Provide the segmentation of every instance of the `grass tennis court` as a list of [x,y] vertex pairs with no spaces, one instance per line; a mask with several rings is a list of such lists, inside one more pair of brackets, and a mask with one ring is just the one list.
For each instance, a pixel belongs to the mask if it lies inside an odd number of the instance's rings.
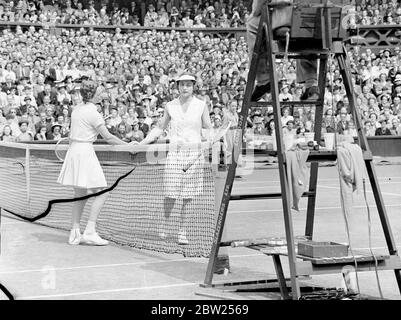
[[[113,244],[107,247],[71,246],[67,244],[68,232],[25,222],[2,216],[1,231],[0,281],[19,299],[199,299],[209,299],[196,294],[205,276],[208,258],[187,258],[177,254],[168,254],[120,246]],[[232,239],[254,238],[285,235],[281,207],[281,200],[251,200],[231,202],[227,219],[227,238]],[[339,199],[340,194],[337,167],[320,167],[319,174],[315,224],[315,240],[343,242],[347,240]],[[245,248],[229,248],[231,271],[227,276],[215,275],[215,281],[247,280],[266,279],[276,277],[271,258],[256,251]],[[401,241],[401,165],[378,165],[376,169],[394,238],[399,247]],[[279,191],[278,169],[257,169],[251,174],[235,180],[233,194],[272,191]],[[367,211],[362,198],[358,197],[350,223],[354,242],[354,248],[368,249],[368,236]],[[387,253],[385,242],[372,194],[368,184],[368,199],[372,215],[372,244],[375,252]],[[380,271],[379,275],[384,297],[390,299],[401,299],[393,271]],[[359,273],[361,293],[374,296],[378,295],[374,271]],[[332,275],[314,276],[308,282],[321,286],[340,286],[341,274]],[[302,235],[304,231],[306,198],[302,198],[300,206],[301,212],[293,214],[295,235]],[[263,292],[255,292],[243,296],[243,298],[267,299]],[[283,257],[284,271],[289,277],[286,260]]]

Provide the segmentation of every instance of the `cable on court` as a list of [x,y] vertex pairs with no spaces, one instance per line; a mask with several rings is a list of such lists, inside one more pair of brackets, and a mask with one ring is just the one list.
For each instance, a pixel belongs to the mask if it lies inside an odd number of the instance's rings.
[[5,286],[0,283],[0,290],[6,295],[9,300],[15,300],[14,296],[11,293]]
[[51,211],[53,205],[59,203],[64,203],[80,201],[89,199],[109,192],[113,190],[118,186],[119,182],[129,176],[137,167],[136,165],[135,167],[125,174],[121,176],[115,181],[113,185],[107,188],[92,194],[84,195],[86,196],[64,199],[58,199],[50,200],[47,207],[45,211],[34,217],[27,217],[16,213],[6,209],[3,210],[19,218],[25,220],[29,222],[34,222],[47,216]]

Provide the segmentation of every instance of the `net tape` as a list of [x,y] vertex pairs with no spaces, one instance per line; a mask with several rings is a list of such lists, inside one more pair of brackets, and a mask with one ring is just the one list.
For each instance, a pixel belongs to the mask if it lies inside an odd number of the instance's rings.
[[[215,191],[212,167],[209,161],[200,161],[186,173],[180,170],[182,175],[187,174],[187,180],[184,180],[186,190],[194,195],[192,200],[188,205],[188,212],[186,216],[185,227],[189,244],[185,246],[177,244],[178,230],[183,199],[177,198],[166,223],[165,213],[165,179],[169,179],[166,167],[166,156],[172,152],[180,152],[180,146],[177,150],[171,145],[137,146],[135,155],[127,152],[128,148],[113,146],[94,146],[109,186],[102,193],[111,191],[97,222],[97,230],[102,237],[118,244],[168,253],[179,253],[191,257],[209,257],[215,223]],[[81,230],[85,227],[88,218],[91,202],[97,194],[89,195],[79,199],[73,197],[73,191],[71,187],[61,185],[56,182],[62,165],[54,153],[55,145],[35,145],[8,143],[0,143],[0,206],[6,213],[14,215],[22,219],[43,225],[66,230],[70,229],[71,210],[73,201],[88,199],[81,223]],[[189,151],[198,155],[200,146],[208,157],[210,145],[206,143],[201,145],[186,146]],[[158,234],[164,222],[167,239],[161,239]]]

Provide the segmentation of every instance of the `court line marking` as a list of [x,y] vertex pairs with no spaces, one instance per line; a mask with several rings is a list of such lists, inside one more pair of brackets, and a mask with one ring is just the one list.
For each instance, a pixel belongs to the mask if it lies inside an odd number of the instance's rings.
[[[401,194],[390,193],[386,192],[381,192],[382,195],[386,195],[393,196],[401,197]],[[318,185],[318,187],[326,188],[331,189],[335,189],[340,190],[340,187],[328,186]],[[366,190],[367,192],[372,193],[374,192],[371,190]]]
[[[61,271],[80,270],[84,269],[107,268],[117,267],[136,266],[145,265],[181,262],[185,261],[194,262],[198,262],[206,264],[209,260],[206,258],[184,258],[180,259],[175,259],[164,261],[135,262],[129,263],[131,262],[115,264],[110,264],[88,265],[84,266],[64,267],[52,268],[52,271]],[[1,271],[0,270],[0,274],[17,274],[26,273],[45,272],[49,272],[48,268],[42,268],[40,269],[11,270]],[[261,252],[256,254],[245,254],[229,255],[230,258],[240,258],[262,256],[267,256]],[[353,250],[367,250],[370,248],[356,248]],[[371,249],[386,249],[386,247],[374,247]]]
[[[184,283],[165,285],[152,286],[142,287],[122,288],[116,289],[98,290],[77,292],[73,293],[56,294],[50,295],[45,295],[29,296],[15,297],[19,300],[29,300],[49,298],[66,297],[70,297],[77,296],[98,294],[111,293],[116,293],[132,291],[150,290],[159,289],[174,288],[181,287],[194,286],[194,285],[198,286],[200,284],[197,282],[192,282],[188,283]],[[262,254],[244,255],[230,256],[230,258],[241,257],[241,258],[249,256],[266,256]],[[385,247],[373,247],[371,250],[387,248]],[[371,249],[369,248],[354,248],[356,250]]]
[[[244,184],[259,184],[276,183],[280,183],[280,180],[274,181],[269,180],[263,181],[245,181],[237,180],[234,182],[239,184],[237,185]],[[401,177],[380,177],[378,180],[381,182],[390,181],[389,178],[393,182],[392,180],[395,179],[401,179]],[[339,177],[335,178],[317,179],[320,181],[339,181]]]
[[86,295],[98,294],[107,293],[114,293],[131,291],[144,290],[148,290],[161,289],[179,287],[183,287],[190,286],[199,285],[199,283],[178,283],[180,284],[162,285],[157,286],[137,287],[128,288],[112,289],[103,290],[85,291],[72,293],[58,294],[49,295],[27,296],[17,297],[17,299],[25,300],[36,299],[50,298],[63,297],[68,297]]
[[[270,212],[281,212],[282,210],[282,208],[278,208],[277,209],[273,209],[253,210],[248,210],[250,211],[243,210],[231,211],[229,210],[228,214],[232,213],[234,214],[245,213],[251,213]],[[341,209],[341,206],[336,206],[338,207],[316,207],[315,210],[328,210]],[[401,204],[387,204],[389,205],[385,205],[385,207],[400,207],[401,205]],[[361,205],[359,206],[353,206],[353,208],[358,209],[366,208],[366,206]],[[300,211],[307,210],[307,208],[300,208]],[[376,206],[369,206],[369,208],[376,208]]]
[[[115,264],[109,264],[89,265],[85,266],[65,267],[52,268],[52,270],[57,271],[79,270],[79,269],[102,268],[120,267],[141,265],[160,264],[172,262],[181,262],[186,261],[194,262],[207,263],[208,259],[206,258],[200,258],[194,257],[196,258],[189,258],[175,259],[163,261],[136,262],[131,262]],[[24,273],[45,272],[49,271],[45,267],[40,269],[36,269],[16,270],[10,270],[0,271],[0,274],[11,274]],[[229,256],[233,258],[250,256],[249,257],[255,256],[255,254],[250,255],[235,255]]]
[[[2,225],[10,225],[23,224],[28,222],[26,221],[14,221],[12,222],[4,222],[0,223],[0,227]],[[13,218],[8,218],[11,219]]]
[[[233,187],[233,191],[240,190],[249,190],[250,188],[253,189],[267,189],[274,188],[278,190],[276,191],[278,192],[282,191],[278,189],[277,188],[277,185],[273,185],[257,186],[251,186],[243,184],[239,185],[234,185]],[[397,182],[384,182],[380,185],[382,186],[394,184],[401,184],[401,181]],[[340,184],[335,184],[337,185],[324,185],[324,187],[333,187]],[[320,185],[318,186],[323,186],[321,185]],[[369,187],[368,185],[367,187]],[[369,189],[368,191],[370,191]]]

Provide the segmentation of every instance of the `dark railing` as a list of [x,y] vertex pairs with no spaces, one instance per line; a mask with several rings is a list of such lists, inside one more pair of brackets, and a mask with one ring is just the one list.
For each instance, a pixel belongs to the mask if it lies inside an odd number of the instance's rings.
[[381,26],[361,26],[351,32],[352,36],[351,36],[345,41],[350,46],[360,46],[365,48],[369,48],[376,53],[380,50],[384,48],[392,48],[401,45],[401,25],[383,25]]

